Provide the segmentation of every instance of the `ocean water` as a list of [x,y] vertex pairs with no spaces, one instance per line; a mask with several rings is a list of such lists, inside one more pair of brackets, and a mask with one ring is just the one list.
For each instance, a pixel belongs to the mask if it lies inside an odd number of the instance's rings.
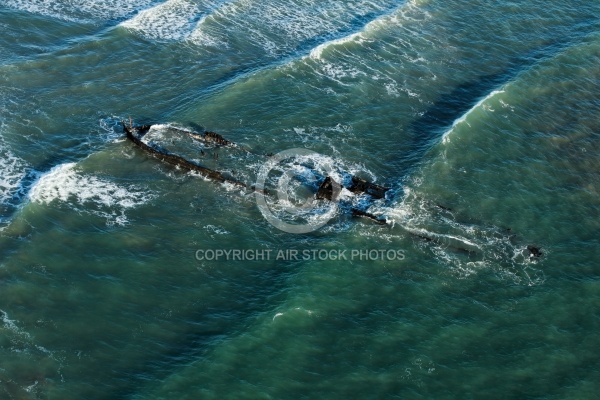
[[[364,0],[318,2],[314,0],[132,0],[0,0],[0,399],[470,399],[596,399],[600,390],[600,51],[600,3],[592,1]],[[315,160],[290,166],[297,177],[314,168],[329,168],[336,177],[352,173],[391,188],[381,201],[343,193],[342,204],[322,228],[302,235],[279,230],[264,218],[252,193],[163,164],[125,140],[120,121],[154,124],[147,141],[253,184],[270,155],[289,149],[308,149],[321,155]],[[215,131],[239,145],[234,149],[205,148],[173,127],[193,132]],[[388,221],[384,226],[349,214],[353,205]],[[210,256],[233,250],[270,256],[256,259]],[[540,247],[542,257],[531,257],[526,246]]]

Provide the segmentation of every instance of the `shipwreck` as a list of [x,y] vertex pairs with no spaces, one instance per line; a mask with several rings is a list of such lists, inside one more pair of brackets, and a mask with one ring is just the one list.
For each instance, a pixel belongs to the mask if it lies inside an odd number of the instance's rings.
[[[254,186],[243,182],[223,172],[207,167],[161,148],[147,144],[143,141],[143,137],[150,131],[153,125],[142,125],[136,126],[131,123],[127,124],[123,123],[124,132],[130,141],[145,152],[155,158],[166,163],[188,171],[192,171],[218,183],[227,183],[252,191],[257,190]],[[383,199],[389,188],[370,182],[360,177],[352,176],[350,184],[345,187],[328,176],[323,180],[315,194],[316,200],[337,201],[337,191],[333,189],[342,187],[355,194],[366,194],[375,199]],[[219,146],[238,147],[235,143],[226,139],[218,133],[207,131],[201,134],[184,130],[178,130],[182,133],[202,142]],[[352,216],[364,217],[382,225],[387,223],[386,219],[356,208],[351,208]],[[214,157],[219,157],[216,152]],[[267,190],[264,194],[270,194]]]
[[[254,192],[258,190],[253,184],[246,183],[225,172],[213,169],[157,146],[150,145],[143,140],[145,135],[150,131],[153,125],[134,125],[130,120],[129,123],[122,122],[124,132],[128,140],[147,154],[165,163],[186,171],[191,171],[217,183],[226,183]],[[385,199],[386,195],[390,188],[370,182],[357,176],[351,176],[347,185],[335,181],[331,176],[325,176],[314,194],[315,199],[332,202],[338,201],[338,197],[341,187],[354,194],[365,195],[374,200]],[[178,132],[210,146],[235,148],[251,153],[251,151],[240,146],[217,133],[210,131],[199,133],[183,129],[173,128]],[[387,225],[388,221],[384,218],[355,207],[351,207],[350,212],[352,217],[362,217],[381,225]],[[539,247],[532,245],[527,245],[526,250],[530,258],[540,258],[543,253]],[[409,234],[427,242],[432,241],[436,242],[440,239],[433,235],[429,236],[422,233],[417,233],[406,230]],[[473,249],[457,246],[455,250],[470,254],[474,253]],[[452,211],[447,207],[437,205],[441,210]],[[263,188],[262,192],[266,195],[273,195]],[[213,157],[218,159],[218,153],[214,153]],[[262,157],[269,157],[273,154],[262,155]]]

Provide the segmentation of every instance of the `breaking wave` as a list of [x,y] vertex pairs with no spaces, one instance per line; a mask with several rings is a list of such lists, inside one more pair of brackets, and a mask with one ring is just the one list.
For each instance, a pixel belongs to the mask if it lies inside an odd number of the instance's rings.
[[[351,42],[362,43],[369,40],[369,33],[373,32],[382,27],[387,28],[400,25],[406,20],[416,19],[414,15],[410,14],[410,11],[418,10],[418,6],[423,3],[413,0],[405,3],[387,14],[381,15],[368,23],[358,32],[353,33],[341,38],[333,39],[319,45],[311,50],[309,57],[313,59],[322,59],[323,52],[327,49],[337,47]],[[419,12],[421,19],[428,15],[423,12]]]
[[17,157],[11,152],[3,147],[2,141],[0,144],[0,205],[6,205],[12,203],[15,198],[22,194],[25,189],[23,186],[23,182],[30,173],[30,169],[27,166],[24,161]]
[[43,175],[30,191],[29,197],[32,202],[42,204],[48,204],[56,201],[66,203],[72,206],[75,210],[89,212],[107,218],[109,224],[115,224],[123,225],[128,222],[124,211],[143,205],[153,199],[155,195],[151,192],[133,185],[126,186],[118,185],[108,180],[92,176],[87,176],[77,171],[75,163],[66,163],[55,167],[47,173]]
[[[422,71],[427,72],[431,80],[436,80],[435,76],[430,70],[430,63],[414,48],[443,47],[439,44],[423,43],[423,24],[432,17],[423,6],[426,1],[408,1],[377,16],[364,25],[357,31],[340,38],[334,38],[316,46],[301,61],[302,68],[308,67],[315,76],[322,77],[342,87],[361,85],[375,85],[390,97],[398,97],[402,95],[419,98],[419,94],[414,90],[401,73],[407,63],[421,66]],[[371,60],[374,54],[384,54],[378,57],[378,63],[374,65]],[[380,39],[386,37],[398,38],[393,41]],[[393,59],[387,56],[393,54]],[[292,65],[292,70],[297,67]]]
[[163,3],[142,11],[132,18],[122,23],[121,26],[138,32],[147,38],[158,40],[182,40],[186,38],[193,32],[196,22],[201,11],[196,4],[186,0],[170,0]]
[[10,8],[65,20],[77,22],[85,22],[107,20],[122,18],[155,4],[158,0],[104,0],[100,1],[78,0],[61,1],[59,0],[4,0],[4,5]]
[[[463,124],[466,124],[470,127],[468,119],[474,113],[479,110],[494,112],[491,103],[491,99],[494,99],[496,96],[505,92],[503,89],[493,91],[479,101],[470,109],[463,115],[459,118],[453,122],[452,127],[445,132],[442,137],[442,142],[447,144],[450,140],[449,135],[454,132],[457,127]],[[505,103],[500,103],[504,106]]]
[[259,48],[267,54],[273,56],[295,50],[302,44],[315,40],[325,39],[353,29],[364,24],[363,20],[385,13],[397,3],[393,1],[384,1],[379,4],[363,0],[351,2],[339,1],[319,2],[312,0],[298,1],[291,3],[287,1],[279,1],[258,3],[247,0],[239,0],[222,4],[201,20],[190,37],[190,41],[203,45],[226,46],[233,42],[245,41],[248,46]]
[[8,147],[0,136],[0,231],[4,229],[5,225],[9,223],[11,216],[25,197],[30,187],[34,183],[38,176],[37,172],[30,167],[25,161],[15,155]]

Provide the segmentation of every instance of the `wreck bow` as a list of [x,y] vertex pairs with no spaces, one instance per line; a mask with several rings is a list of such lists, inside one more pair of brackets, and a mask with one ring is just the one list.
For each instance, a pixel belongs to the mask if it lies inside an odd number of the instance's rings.
[[[147,144],[142,140],[143,136],[149,132],[151,125],[143,125],[138,127],[128,126],[123,124],[127,138],[137,146],[147,153],[160,160],[167,163],[181,168],[187,170],[197,172],[205,177],[220,183],[229,183],[239,187],[248,188],[246,184],[233,178],[226,176],[220,172],[211,169],[192,162],[180,156],[170,153],[166,151],[157,149]],[[217,141],[213,135],[210,139],[220,144],[229,144],[232,143],[225,140]]]

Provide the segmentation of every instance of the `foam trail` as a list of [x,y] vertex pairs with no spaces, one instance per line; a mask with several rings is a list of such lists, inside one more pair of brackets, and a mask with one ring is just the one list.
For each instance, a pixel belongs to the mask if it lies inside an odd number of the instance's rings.
[[16,321],[10,319],[8,315],[5,311],[1,310],[0,311],[0,316],[1,316],[0,320],[3,324],[6,329],[10,331],[11,331],[17,335],[27,339],[31,339],[31,338],[30,334],[22,330],[16,325]]
[[[34,336],[21,327],[19,321],[11,319],[6,311],[0,309],[0,332],[5,340],[11,345],[0,349],[5,350],[3,353],[3,361],[7,361],[2,367],[6,367],[16,360],[22,361],[22,356],[26,355],[27,359],[31,361],[33,365],[37,364],[43,366],[41,370],[49,366],[48,362],[50,359],[55,370],[59,376],[62,365],[61,357],[56,355],[55,352],[48,349],[36,343]],[[17,398],[35,399],[45,398],[44,394],[41,389],[39,383],[44,381],[43,374],[40,373],[35,380],[25,378],[16,380],[7,380],[10,382],[18,384],[23,392],[29,395]],[[4,368],[0,368],[0,374],[6,372]],[[19,361],[18,363],[12,365],[20,365]],[[7,376],[4,373],[3,379]],[[2,393],[1,387],[0,385],[0,393]],[[16,398],[11,396],[8,398]]]
[[442,137],[442,143],[449,143],[449,136],[454,130],[458,126],[464,123],[468,124],[467,119],[474,111],[483,107],[485,110],[486,106],[486,102],[494,97],[499,94],[504,93],[504,90],[495,90],[482,99],[478,102],[470,109],[463,115],[461,117],[454,121],[450,129],[445,132]]
[[404,189],[405,194],[396,205],[383,211],[392,224],[415,236],[424,239],[420,245],[430,251],[444,264],[460,275],[468,275],[476,273],[482,269],[492,269],[500,275],[521,284],[534,285],[544,281],[543,272],[535,268],[536,260],[529,257],[525,244],[516,242],[511,233],[497,227],[465,223],[457,221],[451,211],[442,209],[434,203],[419,195],[414,194],[410,187]]

